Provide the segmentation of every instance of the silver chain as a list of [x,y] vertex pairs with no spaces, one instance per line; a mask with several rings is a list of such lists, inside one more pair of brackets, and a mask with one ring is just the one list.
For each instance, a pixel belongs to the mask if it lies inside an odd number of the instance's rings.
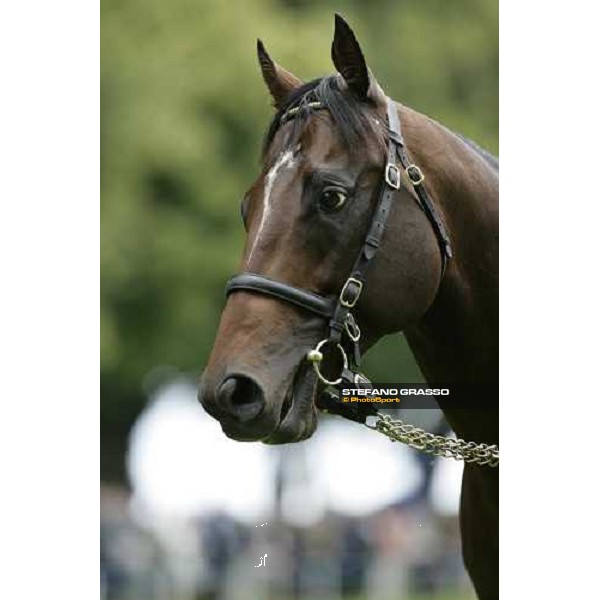
[[435,435],[415,426],[406,423],[399,419],[393,420],[390,416],[378,413],[374,424],[366,426],[387,436],[393,442],[397,441],[405,444],[412,448],[431,456],[451,458],[478,465],[486,465],[490,467],[499,467],[499,446],[480,443],[470,442],[460,439]]

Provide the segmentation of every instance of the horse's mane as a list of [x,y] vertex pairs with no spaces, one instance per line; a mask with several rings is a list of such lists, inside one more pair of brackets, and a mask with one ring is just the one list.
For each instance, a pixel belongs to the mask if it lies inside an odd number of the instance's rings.
[[452,132],[459,138],[476,153],[482,158],[497,172],[499,172],[499,162],[498,158],[486,150],[482,148],[472,140],[457,132]]
[[[265,156],[287,112],[295,108],[300,109],[292,121],[293,126],[285,143],[286,148],[297,142],[309,118],[317,111],[309,106],[311,102],[319,102],[327,109],[346,148],[351,152],[358,151],[366,139],[375,134],[383,148],[385,143],[380,131],[376,130],[372,121],[368,116],[368,111],[374,106],[368,101],[360,101],[351,94],[340,90],[336,76],[332,75],[310,81],[295,89],[273,117],[263,141],[263,157]],[[458,136],[461,140],[480,156],[495,170],[500,170],[497,158],[460,133],[451,132]]]
[[308,104],[312,102],[320,102],[328,111],[334,123],[343,143],[349,151],[354,151],[361,147],[360,144],[375,132],[372,121],[368,118],[368,111],[373,105],[369,102],[361,102],[350,94],[340,90],[336,76],[327,76],[306,83],[294,90],[279,109],[271,122],[264,139],[263,146],[263,155],[265,155],[282,123],[283,116],[291,109],[299,108],[298,114],[293,120],[293,127],[285,143],[286,146],[295,144],[303,130],[309,117],[316,112]]

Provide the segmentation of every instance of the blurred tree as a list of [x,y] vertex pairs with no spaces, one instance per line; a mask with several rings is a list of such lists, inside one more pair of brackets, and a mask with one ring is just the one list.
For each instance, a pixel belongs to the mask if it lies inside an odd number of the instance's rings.
[[[235,270],[242,250],[243,232],[239,218],[239,199],[257,174],[260,144],[271,115],[270,102],[258,70],[255,54],[255,38],[261,37],[276,59],[305,80],[332,72],[329,54],[335,10],[343,13],[355,29],[372,70],[391,96],[429,115],[496,152],[498,144],[498,0],[406,0],[348,1],[262,0],[218,2],[214,0],[102,0],[101,244],[102,310],[101,321],[102,478],[123,478],[123,454],[127,431],[144,402],[143,382],[151,371],[169,364],[198,375],[210,350],[223,302],[223,285]],[[369,372],[381,380],[415,380],[420,376],[401,337],[393,336],[374,349]]]

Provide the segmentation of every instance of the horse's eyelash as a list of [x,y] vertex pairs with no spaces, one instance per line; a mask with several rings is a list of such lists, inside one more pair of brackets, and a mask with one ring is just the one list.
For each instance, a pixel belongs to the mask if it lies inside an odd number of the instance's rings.
[[311,182],[315,189],[319,190],[321,192],[327,188],[338,188],[349,194],[353,192],[356,186],[356,182],[352,182],[349,186],[349,182],[344,182],[326,173],[321,173],[315,172],[311,178]]

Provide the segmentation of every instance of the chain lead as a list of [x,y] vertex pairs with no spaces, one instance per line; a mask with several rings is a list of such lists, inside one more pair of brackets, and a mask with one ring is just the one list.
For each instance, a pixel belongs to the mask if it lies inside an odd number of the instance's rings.
[[499,463],[499,449],[498,445],[479,444],[458,439],[431,434],[422,429],[406,423],[399,419],[393,420],[389,415],[377,414],[375,422],[366,426],[387,436],[392,442],[397,441],[405,444],[412,448],[429,455],[439,457],[453,458],[457,460],[462,460],[466,463],[498,467]]

